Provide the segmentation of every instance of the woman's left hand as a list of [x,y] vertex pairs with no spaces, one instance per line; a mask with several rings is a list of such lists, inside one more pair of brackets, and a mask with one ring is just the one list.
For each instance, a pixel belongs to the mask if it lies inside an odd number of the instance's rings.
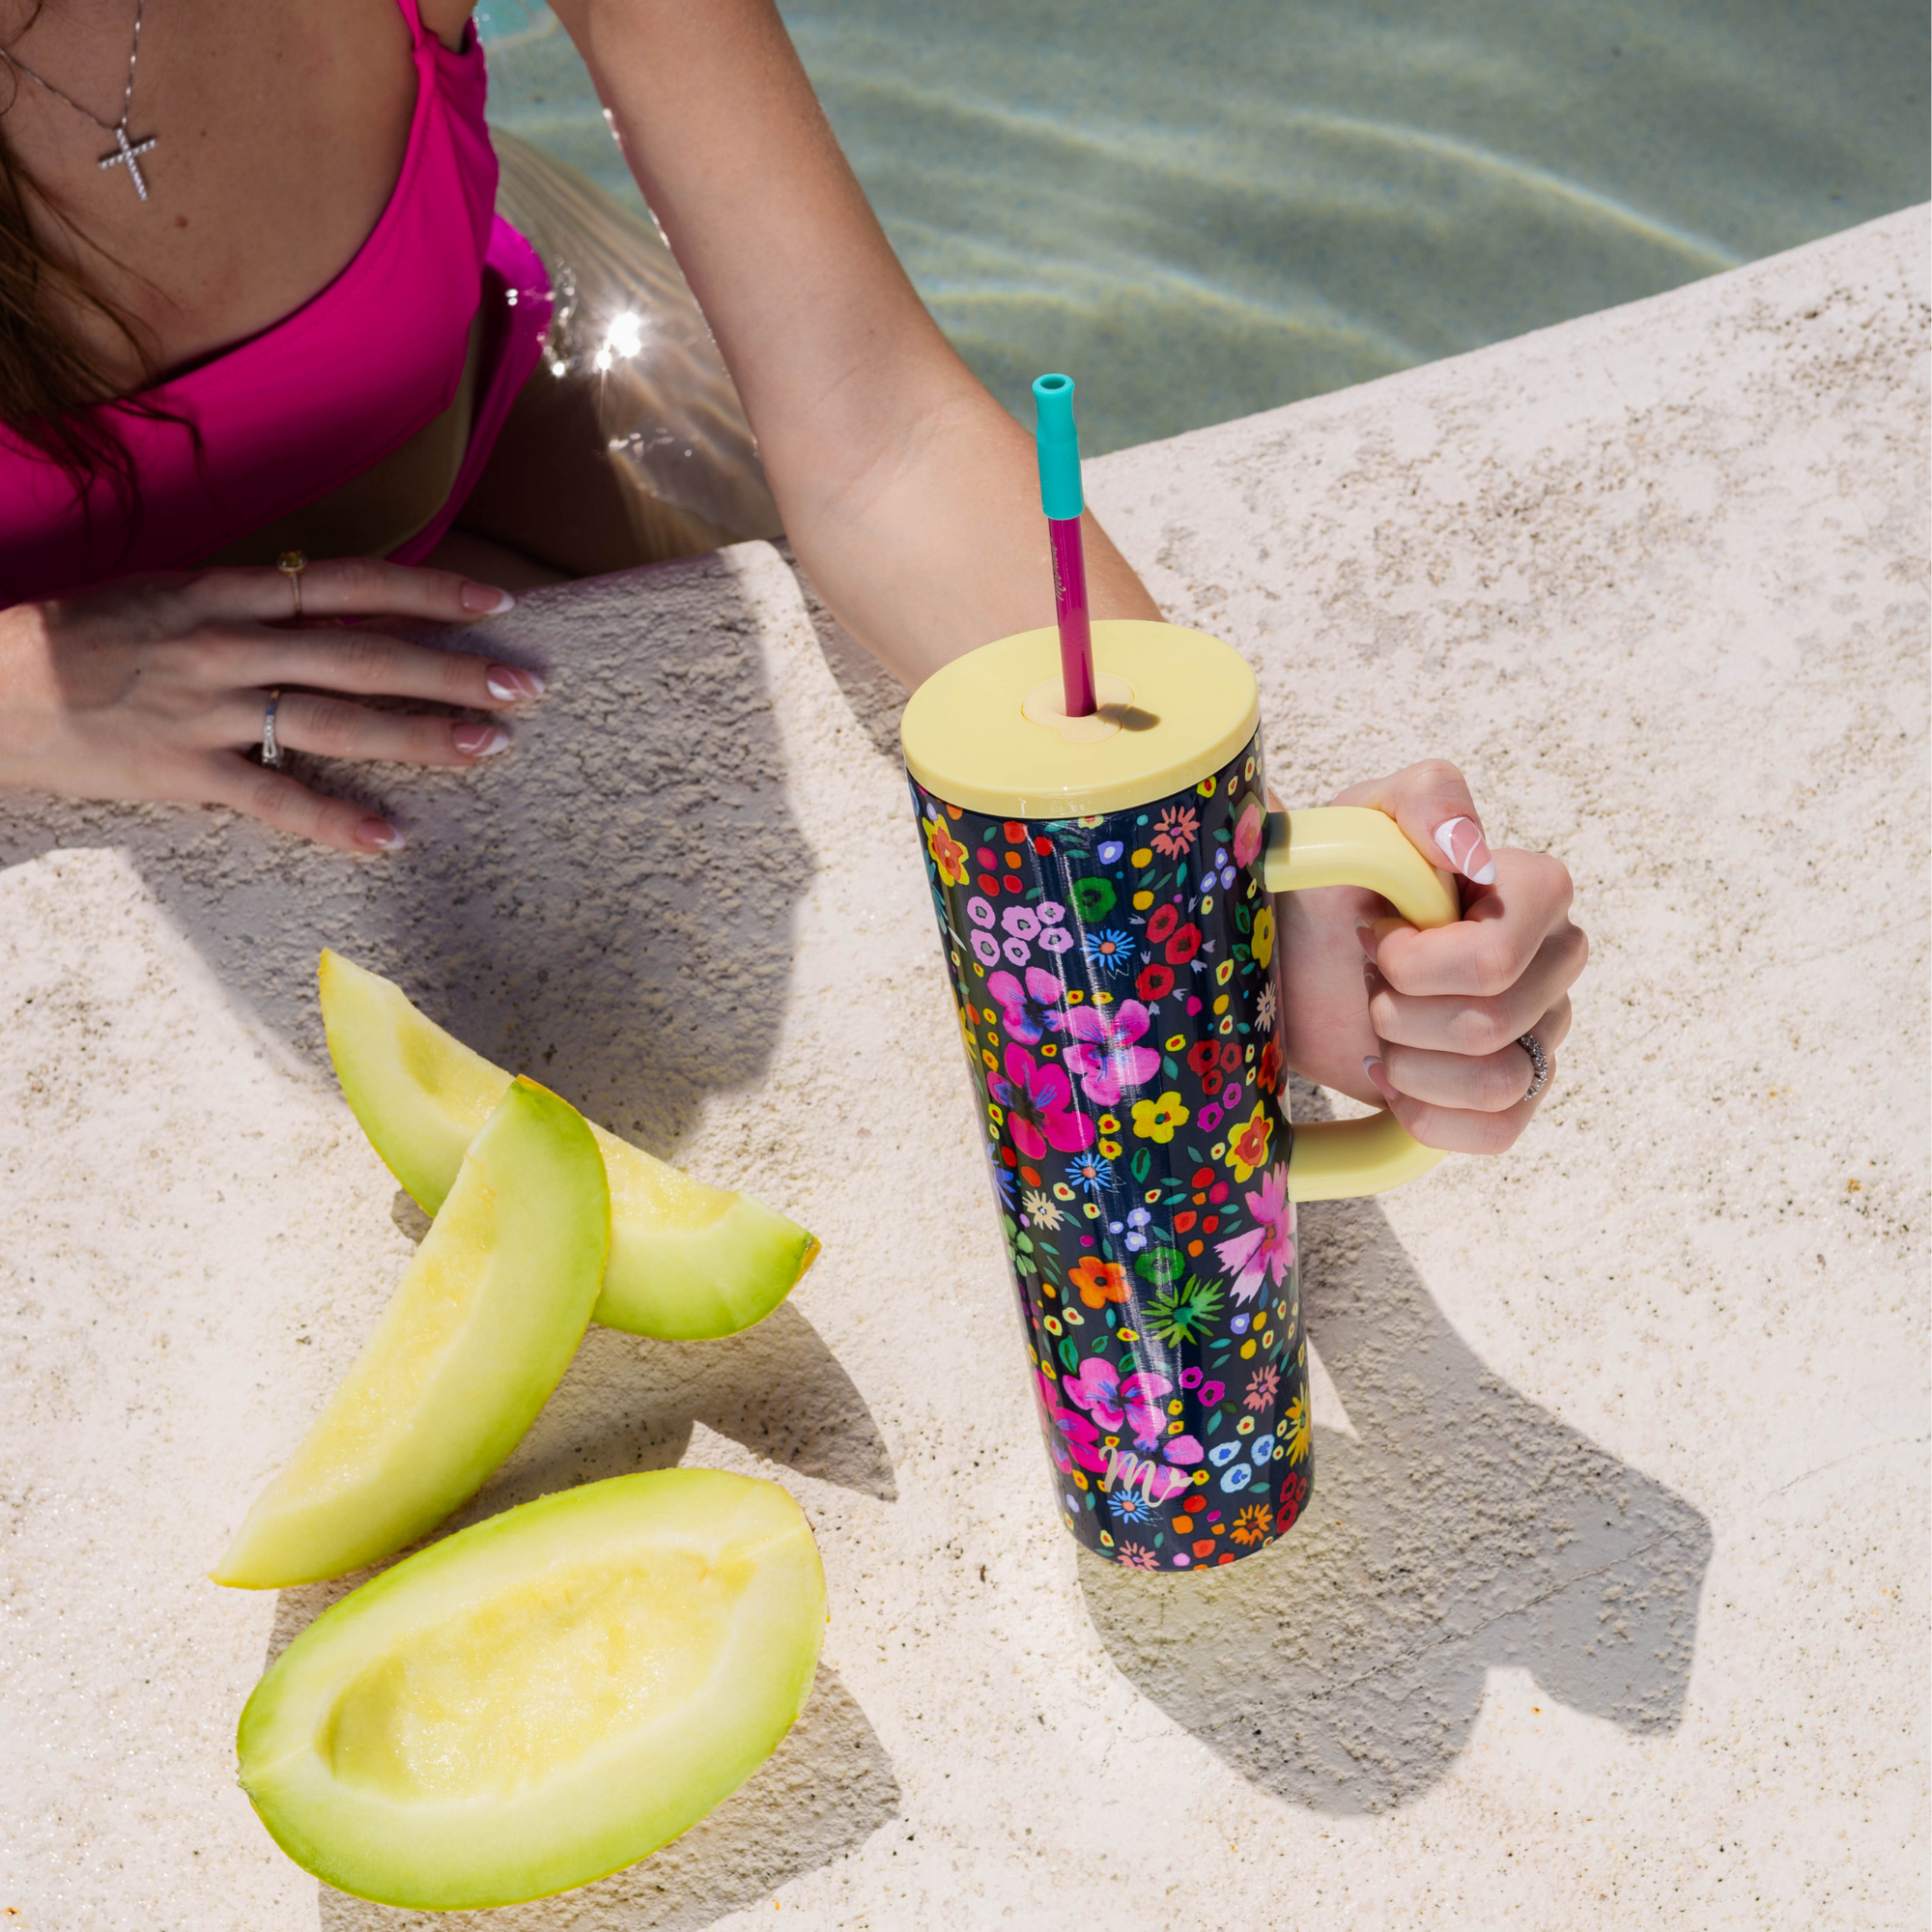
[[1418,1142],[1447,1151],[1494,1154],[1510,1147],[1535,1111],[1533,1062],[1519,1038],[1534,1035],[1555,1079],[1557,1051],[1571,1028],[1570,990],[1588,959],[1588,939],[1568,918],[1574,891],[1566,867],[1548,855],[1509,849],[1491,855],[1467,785],[1454,765],[1433,760],[1341,792],[1334,804],[1374,807],[1390,814],[1419,850],[1458,872],[1464,914],[1456,924],[1423,932],[1394,918],[1378,896],[1350,887],[1282,895],[1285,1058],[1304,1077],[1366,1101],[1388,1105]]

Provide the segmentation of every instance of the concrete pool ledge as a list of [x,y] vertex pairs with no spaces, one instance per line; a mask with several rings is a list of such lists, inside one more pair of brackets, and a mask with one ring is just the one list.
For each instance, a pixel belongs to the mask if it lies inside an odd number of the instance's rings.
[[310,977],[322,944],[398,976],[460,1032],[711,1179],[735,1179],[812,1226],[826,1254],[784,1309],[747,1338],[685,1350],[593,1331],[556,1399],[468,1517],[576,1481],[684,1460],[774,1476],[817,1525],[833,1601],[823,1674],[800,1727],[752,1784],[658,1859],[562,1901],[438,1922],[531,1928],[1231,1926],[1919,1926],[1926,1897],[1926,210],[1916,210],[1646,302],[1090,466],[1090,497],[1172,614],[1238,644],[1262,675],[1272,778],[1293,803],[1433,753],[1468,771],[1492,838],[1562,854],[1596,951],[1550,1095],[1524,1143],[1498,1162],[1454,1161],[1386,1200],[1306,1212],[1304,1293],[1319,1376],[1315,1502],[1281,1546],[1215,1577],[1128,1579],[1082,1557],[1055,1523],[893,740],[896,702],[769,545],[532,596],[490,634],[555,673],[510,757],[471,774],[379,779],[413,841],[397,864],[349,865],[197,813],[0,801],[0,1282],[10,1398],[0,1418],[0,1901],[27,1927],[363,1928],[430,1922],[321,1891],[276,1853],[233,1784],[233,1719],[266,1662],[332,1593],[227,1594],[203,1576],[355,1350],[409,1252],[411,1223],[321,1062]]

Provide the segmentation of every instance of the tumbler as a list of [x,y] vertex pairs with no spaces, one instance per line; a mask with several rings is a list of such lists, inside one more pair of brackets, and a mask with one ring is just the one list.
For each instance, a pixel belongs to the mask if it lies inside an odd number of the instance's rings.
[[1092,625],[1097,711],[1066,714],[1055,629],[1011,636],[954,661],[919,688],[903,715],[902,746],[1061,1513],[1077,1539],[1110,1561],[1142,1571],[1216,1567],[1261,1549],[1289,1529],[1309,1501],[1314,1467],[1307,1363],[1298,1287],[1295,1203],[1378,1192],[1422,1173],[1437,1160],[1388,1115],[1294,1126],[1288,1116],[1273,894],[1344,883],[1379,892],[1415,926],[1442,925],[1460,916],[1456,887],[1378,811],[1348,808],[1267,811],[1255,677],[1240,654],[1203,633],[1148,621],[1097,621]]

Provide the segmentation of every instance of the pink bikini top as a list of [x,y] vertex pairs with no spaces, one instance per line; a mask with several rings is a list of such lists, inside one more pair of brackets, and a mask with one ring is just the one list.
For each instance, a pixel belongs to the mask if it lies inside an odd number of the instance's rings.
[[477,309],[488,294],[482,369],[465,466],[440,515],[394,554],[405,562],[426,554],[461,506],[522,381],[533,366],[550,317],[549,280],[529,244],[493,213],[498,169],[485,124],[486,64],[472,25],[456,53],[422,27],[415,0],[397,0],[412,33],[419,86],[407,150],[390,201],[362,247],[339,276],[302,307],[270,328],[148,392],[148,398],[198,427],[201,449],[184,427],[106,405],[135,467],[141,510],[131,521],[107,479],[97,479],[86,513],[64,470],[0,430],[0,605],[53,594],[131,570],[186,567],[358,476],[422,430],[454,403]]

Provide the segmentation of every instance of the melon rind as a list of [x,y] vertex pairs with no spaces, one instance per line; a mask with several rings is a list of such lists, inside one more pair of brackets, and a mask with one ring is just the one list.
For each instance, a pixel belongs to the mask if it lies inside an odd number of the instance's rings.
[[[718,1471],[675,1469],[616,1478],[527,1503],[410,1557],[329,1610],[295,1639],[250,1696],[238,1727],[241,1782],[274,1840],[302,1867],[341,1890],[392,1906],[443,1910],[513,1904],[587,1883],[643,1858],[707,1814],[771,1755],[805,1705],[813,1680],[826,1616],[824,1576],[810,1529],[797,1504],[774,1483]],[[553,1688],[554,1628],[521,1607],[534,1591],[568,1603],[570,1577],[591,1564],[609,1572],[670,1559],[731,1591],[731,1610],[706,1672],[676,1700],[652,1699],[649,1657],[620,1630],[607,1651],[611,1685],[637,1718],[582,1757],[564,1756],[512,1792],[451,1792],[431,1803],[402,1799],[341,1776],[331,1760],[340,1710],[400,1652],[462,1619],[491,1618],[525,1641],[533,1698]],[[501,1662],[486,1696],[503,1697]]]
[[[698,1181],[592,1123],[605,1161],[611,1194],[611,1240],[603,1288],[593,1318],[598,1323],[661,1340],[718,1339],[755,1324],[781,1302],[818,1255],[819,1244],[804,1228],[751,1198]],[[329,1048],[344,1094],[379,1155],[424,1211],[436,1214],[468,1145],[512,1077],[422,1015],[394,983],[326,950],[319,963],[322,1008]]]
[[255,1502],[213,1579],[242,1588],[278,1588],[342,1576],[406,1547],[472,1495],[523,1436],[574,1356],[598,1294],[608,1249],[610,1210],[604,1165],[586,1122],[567,1103],[530,1080],[509,1086],[461,1160],[455,1183],[357,1358],[288,1464]]

